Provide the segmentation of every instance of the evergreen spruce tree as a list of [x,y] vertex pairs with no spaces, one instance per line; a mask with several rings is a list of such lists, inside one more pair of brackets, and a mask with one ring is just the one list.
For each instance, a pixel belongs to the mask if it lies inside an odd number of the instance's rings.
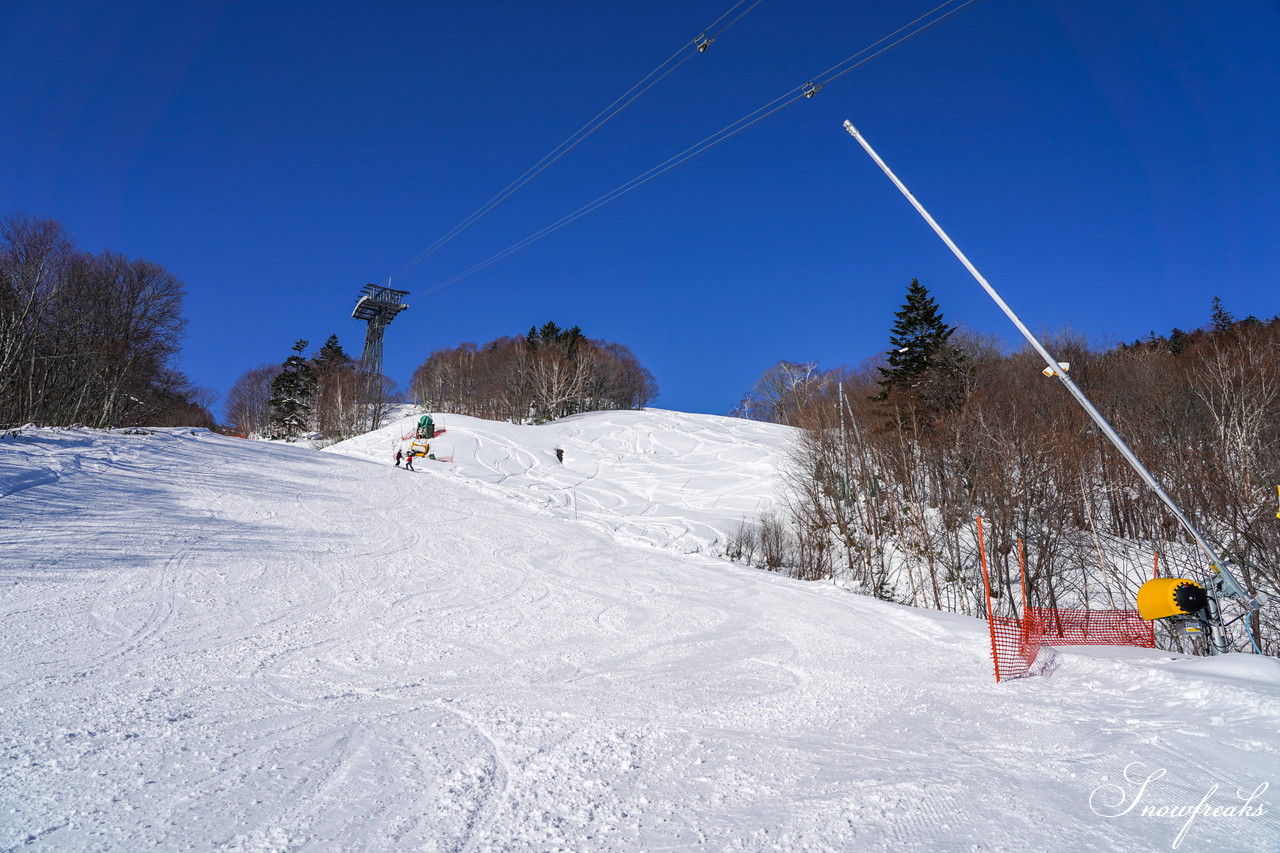
[[293,354],[283,362],[282,371],[272,382],[270,405],[272,413],[272,422],[276,429],[275,437],[290,440],[295,438],[307,428],[316,387],[315,371],[303,356],[309,341],[299,340],[293,346]]
[[526,337],[526,342],[531,350],[549,347],[557,348],[568,357],[575,355],[579,343],[586,340],[579,325],[562,331],[554,321],[549,321],[540,328],[531,327]]
[[956,327],[945,324],[936,303],[923,285],[913,278],[907,289],[907,300],[896,314],[890,336],[891,348],[888,353],[888,367],[880,368],[882,390],[876,399],[885,400],[894,389],[907,391],[918,387],[927,373],[941,362],[951,360],[948,342]]
[[1227,311],[1223,305],[1221,300],[1217,295],[1212,300],[1211,309],[1211,323],[1214,331],[1221,332],[1230,330],[1235,323],[1234,315]]
[[351,357],[347,354],[339,343],[337,335],[332,334],[318,352],[314,359],[314,368],[318,377],[324,377],[342,370],[354,363]]
[[330,439],[342,439],[353,436],[361,425],[363,405],[363,384],[357,378],[355,361],[343,350],[336,335],[331,335],[311,361],[315,380],[315,388],[310,419],[314,429]]

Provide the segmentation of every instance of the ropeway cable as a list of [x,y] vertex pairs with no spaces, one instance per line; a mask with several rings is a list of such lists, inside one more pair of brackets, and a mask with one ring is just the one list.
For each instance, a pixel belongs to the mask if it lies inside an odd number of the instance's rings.
[[[703,31],[702,35],[681,45],[679,49],[552,150],[506,187],[388,278],[388,287],[394,279],[405,274],[474,224],[585,140],[633,102],[699,52],[732,26],[763,0],[756,0],[718,31],[714,28],[748,0],[740,0]],[[671,66],[671,62],[683,53],[684,57]]]
[[980,0],[947,0],[943,3],[819,74],[806,84],[792,89],[777,98],[582,207],[457,275],[423,292],[411,302],[416,302],[429,297],[540,241],[548,236],[668,171],[707,151],[802,98],[812,98],[817,90],[951,17]]

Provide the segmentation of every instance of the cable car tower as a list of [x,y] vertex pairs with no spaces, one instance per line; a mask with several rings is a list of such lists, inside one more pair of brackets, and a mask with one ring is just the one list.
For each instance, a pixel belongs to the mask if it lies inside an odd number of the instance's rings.
[[409,306],[402,301],[408,292],[366,283],[352,313],[352,318],[367,321],[366,339],[360,362],[360,371],[364,375],[367,385],[366,398],[370,413],[370,429],[380,428],[383,411],[382,379],[383,336],[386,328],[397,315]]

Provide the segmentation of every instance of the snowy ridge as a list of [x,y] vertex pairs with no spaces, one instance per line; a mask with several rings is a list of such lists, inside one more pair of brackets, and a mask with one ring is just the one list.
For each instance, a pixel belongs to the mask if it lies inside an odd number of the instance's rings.
[[585,415],[530,429],[447,417],[455,461],[399,472],[390,463],[390,436],[366,436],[328,453],[177,429],[137,435],[77,430],[32,430],[0,442],[0,850],[814,850],[1169,851],[1189,819],[1170,811],[1204,802],[1237,811],[1193,817],[1180,849],[1273,851],[1280,836],[1280,662],[1249,656],[1197,660],[1141,649],[1047,650],[1038,678],[993,684],[984,622],[890,604],[729,564],[711,556],[716,538],[777,486],[766,462],[785,452],[786,430],[701,416],[650,412]]

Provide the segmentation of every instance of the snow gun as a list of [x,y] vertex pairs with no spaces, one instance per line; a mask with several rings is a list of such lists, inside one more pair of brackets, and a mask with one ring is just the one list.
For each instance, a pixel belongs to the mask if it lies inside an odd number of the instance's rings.
[[[1136,601],[1140,617],[1150,621],[1165,621],[1177,631],[1188,636],[1209,636],[1214,654],[1230,650],[1225,628],[1239,619],[1247,620],[1270,600],[1264,591],[1250,597],[1227,567],[1214,565],[1206,585],[1187,578],[1156,578],[1145,582],[1139,590]],[[1235,599],[1244,606],[1244,613],[1227,622],[1223,621],[1221,598]],[[1249,638],[1258,649],[1250,631]]]
[[410,432],[401,437],[401,441],[408,440],[412,443],[407,455],[435,459],[434,455],[430,454],[430,441],[443,434],[447,430],[437,427],[430,415],[423,415],[419,420],[415,428]]
[[[1157,495],[1187,532],[1207,559],[1208,568],[1202,582],[1181,578],[1155,579],[1144,584],[1138,595],[1139,613],[1147,620],[1167,619],[1176,622],[1188,633],[1201,634],[1207,631],[1211,654],[1223,654],[1231,650],[1225,627],[1240,619],[1248,619],[1270,599],[1266,594],[1249,595],[1236,578],[1229,565],[1191,522],[1118,434],[1067,374],[1067,366],[1054,358],[870,145],[850,121],[844,121],[844,128],[855,139],[954,254],[1046,363],[1045,373],[1057,378],[1144,482]],[[1244,613],[1229,622],[1223,623],[1223,599],[1233,599],[1243,606]],[[1252,632],[1247,632],[1255,650],[1261,653]]]

